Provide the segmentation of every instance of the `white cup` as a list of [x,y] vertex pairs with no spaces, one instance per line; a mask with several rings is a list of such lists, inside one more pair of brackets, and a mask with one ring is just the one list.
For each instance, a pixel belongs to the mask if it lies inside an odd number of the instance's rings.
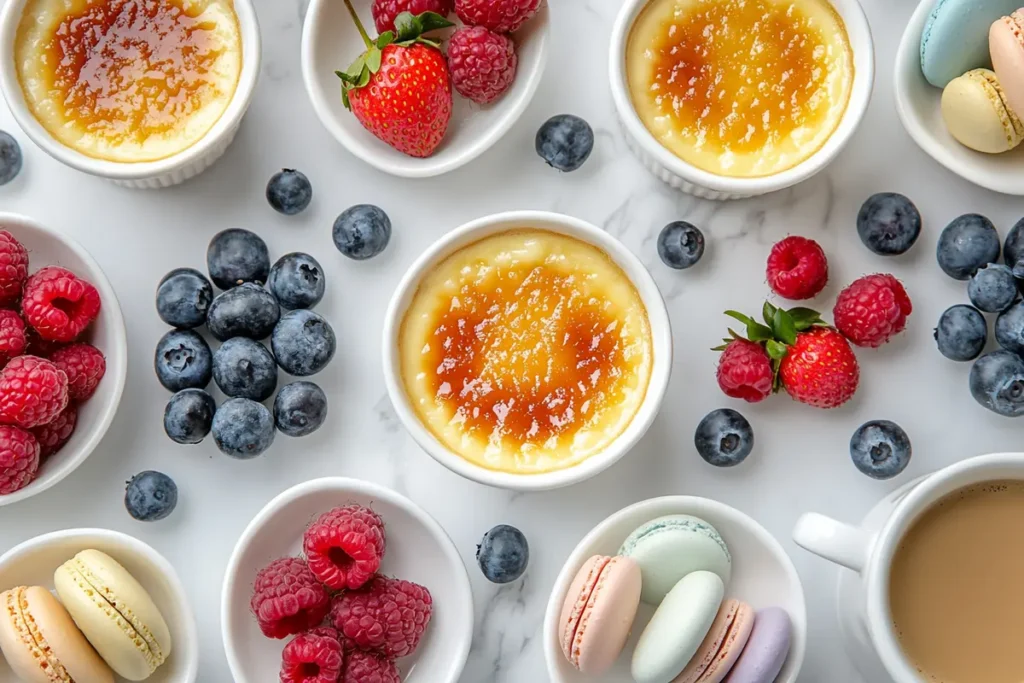
[[880,662],[895,683],[921,683],[924,679],[902,651],[895,633],[889,609],[889,572],[894,555],[904,535],[921,515],[945,495],[974,484],[1000,480],[1024,480],[1024,453],[1002,453],[981,456],[965,460],[925,477],[895,501],[889,514],[863,527],[854,527],[815,513],[805,514],[798,522],[793,533],[794,541],[802,547],[828,560],[859,573],[863,598],[855,618],[862,622]]

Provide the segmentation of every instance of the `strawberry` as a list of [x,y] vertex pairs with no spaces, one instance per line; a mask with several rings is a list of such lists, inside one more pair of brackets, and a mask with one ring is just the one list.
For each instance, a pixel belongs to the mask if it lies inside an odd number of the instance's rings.
[[396,31],[385,31],[374,41],[369,37],[349,0],[344,1],[366,46],[366,51],[344,72],[336,72],[343,84],[343,102],[370,133],[397,150],[414,157],[428,157],[437,149],[444,137],[451,119],[453,102],[450,74],[438,42],[422,37],[425,33],[454,25],[434,12],[426,12],[416,16],[404,11],[395,20]]

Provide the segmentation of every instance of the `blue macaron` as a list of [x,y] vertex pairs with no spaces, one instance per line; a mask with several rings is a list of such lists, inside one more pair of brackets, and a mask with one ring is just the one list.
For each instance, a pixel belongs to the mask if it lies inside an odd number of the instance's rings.
[[952,80],[973,69],[991,66],[988,37],[989,30],[993,22],[1017,9],[1023,0],[938,0],[925,25],[921,39],[921,59],[922,71],[927,81],[936,87],[943,88]]

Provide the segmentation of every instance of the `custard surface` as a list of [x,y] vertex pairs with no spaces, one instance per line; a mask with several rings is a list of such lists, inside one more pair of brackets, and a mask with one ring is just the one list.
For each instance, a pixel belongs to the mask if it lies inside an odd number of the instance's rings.
[[645,398],[653,361],[652,342],[646,308],[628,276],[599,249],[567,236],[533,228],[500,233],[464,247],[434,267],[422,280],[402,324],[399,343],[404,387],[422,423],[445,445],[469,461],[489,469],[515,473],[540,473],[569,467],[605,449],[627,428]]
[[735,177],[770,176],[796,166],[820,149],[837,128],[847,107],[854,76],[853,58],[844,23],[827,0],[652,0],[636,20],[627,45],[626,66],[632,102],[642,122],[660,143],[687,163],[714,174]]
[[242,41],[232,0],[28,0],[22,14],[14,49],[18,76],[29,108],[45,129],[61,143],[86,155],[114,162],[147,162],[165,158],[185,150],[204,137],[224,113],[235,93],[242,67]]

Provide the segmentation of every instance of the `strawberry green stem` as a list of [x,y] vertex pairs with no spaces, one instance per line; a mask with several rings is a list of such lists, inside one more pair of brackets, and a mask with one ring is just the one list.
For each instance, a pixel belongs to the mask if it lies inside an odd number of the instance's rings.
[[343,0],[356,26],[361,37],[368,48],[372,46],[372,42],[357,14],[350,0]]

